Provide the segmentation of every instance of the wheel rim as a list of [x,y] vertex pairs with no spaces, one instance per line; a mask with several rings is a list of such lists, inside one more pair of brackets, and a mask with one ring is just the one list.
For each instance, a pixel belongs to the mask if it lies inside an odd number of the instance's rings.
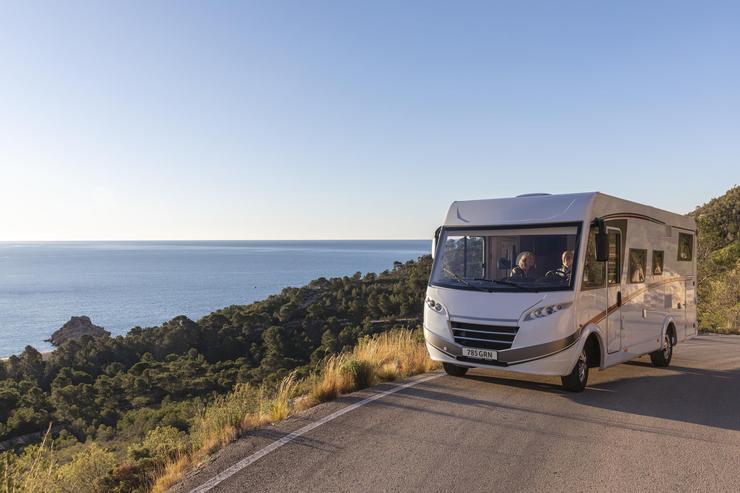
[[667,359],[671,356],[672,348],[671,340],[669,335],[664,336],[663,355],[666,360]]
[[587,364],[587,357],[584,349],[579,357],[578,364],[578,375],[580,382],[584,382],[586,378]]

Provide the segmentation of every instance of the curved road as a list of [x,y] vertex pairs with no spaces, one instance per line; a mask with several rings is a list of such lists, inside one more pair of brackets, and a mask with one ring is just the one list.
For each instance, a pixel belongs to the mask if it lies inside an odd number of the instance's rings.
[[[384,384],[311,409],[272,428],[259,430],[231,445],[172,491],[191,491],[210,480],[213,492],[300,491],[486,492],[495,491],[605,491],[642,489],[646,491],[740,491],[740,336],[703,335],[676,347],[671,367],[664,369],[653,368],[646,357],[602,371],[591,371],[589,388],[581,395],[560,390],[559,379],[523,376],[500,371],[472,370],[465,378],[425,375],[410,380],[411,386],[398,390],[398,384]],[[252,455],[294,432],[374,395],[377,399],[350,410],[258,458]]]

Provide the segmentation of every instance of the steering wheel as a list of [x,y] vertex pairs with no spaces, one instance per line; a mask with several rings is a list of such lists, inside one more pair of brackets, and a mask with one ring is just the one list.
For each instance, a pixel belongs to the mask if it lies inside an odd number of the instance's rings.
[[546,273],[545,275],[545,279],[549,281],[563,281],[566,279],[566,275],[564,271],[560,269],[554,269],[556,270],[551,270]]

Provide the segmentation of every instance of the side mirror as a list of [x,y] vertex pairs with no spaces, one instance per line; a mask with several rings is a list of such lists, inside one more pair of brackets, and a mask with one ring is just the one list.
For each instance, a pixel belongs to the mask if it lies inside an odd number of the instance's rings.
[[608,261],[609,257],[609,251],[608,234],[599,232],[596,236],[596,260],[599,262],[603,262]]
[[596,253],[596,260],[599,262],[603,262],[608,261],[609,257],[609,239],[607,231],[603,220],[597,219],[595,222],[598,229],[595,239]]
[[439,238],[440,233],[441,231],[441,227],[440,227],[435,230],[432,241],[432,246],[431,253],[432,259],[434,259],[436,254],[437,245]]

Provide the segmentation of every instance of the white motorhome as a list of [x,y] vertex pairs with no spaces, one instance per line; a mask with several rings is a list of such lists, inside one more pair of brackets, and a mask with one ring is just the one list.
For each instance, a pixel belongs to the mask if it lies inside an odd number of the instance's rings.
[[424,335],[431,358],[442,362],[447,374],[462,376],[470,367],[491,368],[540,375],[560,376],[565,389],[582,392],[587,383],[589,368],[604,369],[648,353],[655,366],[668,366],[675,344],[696,335],[696,228],[694,219],[596,192],[558,195],[534,194],[510,198],[453,202],[441,227],[436,231],[433,246],[434,261],[424,308]]

